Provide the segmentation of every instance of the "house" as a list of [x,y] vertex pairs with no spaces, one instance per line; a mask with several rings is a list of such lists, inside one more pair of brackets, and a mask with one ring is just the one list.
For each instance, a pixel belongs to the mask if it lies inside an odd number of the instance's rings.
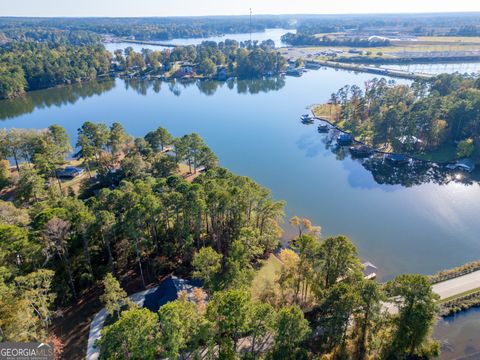
[[397,138],[396,139],[401,145],[406,146],[413,147],[417,148],[422,146],[423,145],[423,141],[420,139],[412,135],[404,135]]
[[171,149],[166,149],[163,153],[168,156],[175,158],[177,157],[177,155],[175,151],[176,150],[169,148]]
[[188,300],[193,302],[197,301],[196,289],[202,289],[202,282],[198,280],[188,280],[176,277],[177,276],[170,275],[162,281],[154,292],[146,295],[143,306],[151,311],[156,312],[164,305],[170,302],[177,300],[182,292],[186,293]]
[[195,65],[189,62],[185,61],[180,64],[180,72],[182,76],[189,75],[193,75],[195,72]]
[[83,174],[85,170],[82,168],[72,166],[68,166],[63,169],[59,170],[57,173],[58,177],[63,178],[74,178],[78,176]]

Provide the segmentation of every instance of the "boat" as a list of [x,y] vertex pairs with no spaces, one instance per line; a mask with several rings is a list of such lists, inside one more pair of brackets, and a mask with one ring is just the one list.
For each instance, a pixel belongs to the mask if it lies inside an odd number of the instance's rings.
[[295,69],[289,69],[286,71],[286,75],[299,77],[302,76],[303,72],[301,70]]
[[338,145],[343,146],[349,145],[353,142],[353,138],[350,134],[342,133],[344,134],[340,134],[337,138],[337,141]]
[[323,123],[318,126],[318,132],[320,133],[324,133],[328,132],[330,128],[328,124]]
[[384,158],[386,162],[388,162],[394,165],[404,165],[410,162],[410,158],[405,155],[401,154],[386,154]]
[[374,152],[375,151],[371,148],[365,145],[360,145],[358,146],[352,146],[349,148],[351,155],[358,158],[362,158],[371,156]]
[[314,118],[311,116],[307,114],[304,114],[300,116],[302,123],[306,123],[310,124],[314,122]]

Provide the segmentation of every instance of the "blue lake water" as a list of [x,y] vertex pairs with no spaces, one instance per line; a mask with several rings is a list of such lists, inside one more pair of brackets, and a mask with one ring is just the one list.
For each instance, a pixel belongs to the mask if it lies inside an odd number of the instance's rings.
[[[296,29],[270,28],[272,29],[267,29],[263,32],[259,32],[232,34],[228,34],[220,36],[215,36],[204,38],[180,38],[163,41],[159,41],[159,43],[181,46],[194,45],[198,45],[205,41],[210,41],[219,42],[227,40],[225,39],[235,40],[239,42],[244,42],[249,40],[261,42],[269,39],[274,41],[276,47],[280,47],[287,46],[281,40],[281,36],[289,32],[296,33]],[[120,42],[122,43],[105,43],[106,49],[112,52],[117,49],[123,49],[130,46],[136,51],[139,52],[144,48],[154,49],[161,49],[165,47],[160,46],[140,44]]]

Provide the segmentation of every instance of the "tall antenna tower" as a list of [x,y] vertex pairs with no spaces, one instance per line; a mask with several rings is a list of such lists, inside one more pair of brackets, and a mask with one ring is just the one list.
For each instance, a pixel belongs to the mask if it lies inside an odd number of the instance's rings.
[[251,8],[249,9],[250,13],[250,46],[252,42],[252,10]]

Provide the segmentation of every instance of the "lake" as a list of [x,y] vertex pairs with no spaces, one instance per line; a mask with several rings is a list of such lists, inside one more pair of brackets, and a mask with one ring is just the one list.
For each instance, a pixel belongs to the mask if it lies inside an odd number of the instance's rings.
[[[249,40],[261,42],[270,39],[274,41],[276,47],[281,47],[288,46],[281,41],[281,36],[289,32],[296,33],[296,29],[269,28],[262,32],[252,32],[251,36],[250,33],[227,34],[220,36],[215,36],[204,38],[180,38],[162,41],[159,41],[159,43],[179,46],[198,45],[205,41],[221,42],[227,40],[225,39],[235,40],[239,42],[244,42]],[[140,52],[144,48],[148,48],[154,50],[163,49],[166,47],[133,43],[120,42],[118,43],[105,43],[105,46],[108,51],[112,52],[118,49],[124,49],[130,46],[137,52]]]
[[[322,225],[322,236],[347,234],[358,247],[361,257],[372,262],[379,267],[380,280],[389,279],[398,274],[408,272],[428,274],[478,259],[480,252],[480,223],[477,218],[480,211],[480,187],[476,181],[456,181],[434,168],[420,164],[405,169],[389,168],[375,160],[362,162],[351,158],[344,149],[336,149],[331,135],[319,134],[315,125],[305,126],[298,119],[309,105],[328,100],[330,94],[346,84],[362,86],[373,75],[326,69],[308,72],[301,78],[293,77],[225,82],[201,81],[188,83],[132,80],[117,80],[36,91],[14,101],[0,101],[0,117],[3,127],[43,128],[54,123],[64,126],[75,142],[76,131],[84,121],[111,123],[120,121],[131,135],[140,136],[161,125],[177,136],[192,132],[198,132],[218,156],[222,165],[238,174],[246,175],[272,190],[274,198],[287,200],[287,218],[296,215],[310,218],[315,225]],[[473,324],[476,330],[476,341],[480,344],[480,321]]]

